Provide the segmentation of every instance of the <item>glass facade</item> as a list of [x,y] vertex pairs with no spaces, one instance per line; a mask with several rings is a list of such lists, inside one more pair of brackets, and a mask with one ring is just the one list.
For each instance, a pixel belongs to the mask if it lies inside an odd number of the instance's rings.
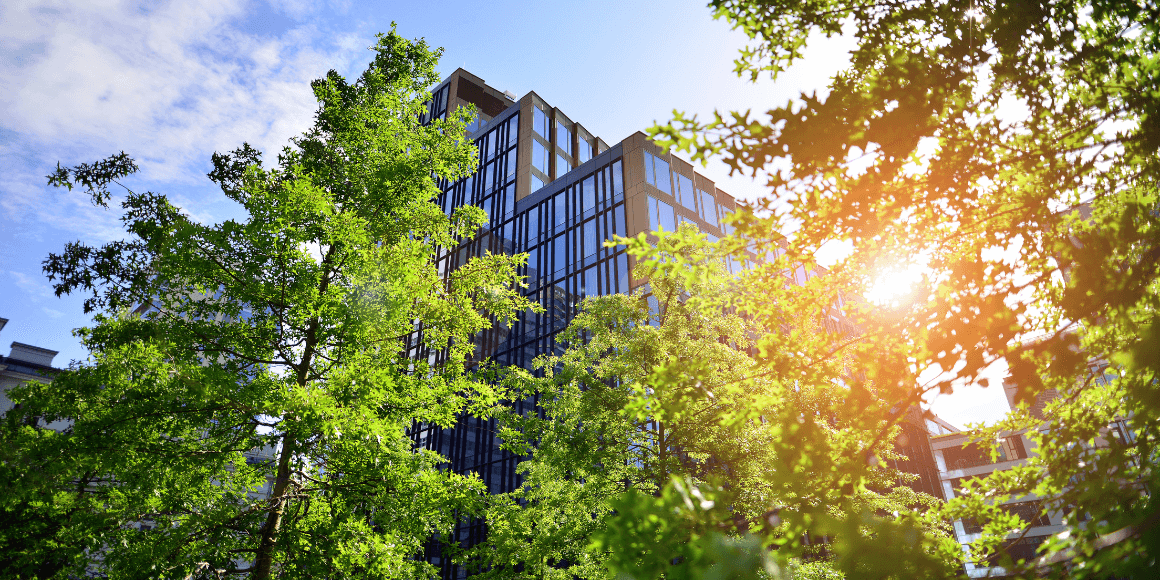
[[[573,318],[583,298],[631,291],[629,260],[622,247],[604,247],[616,235],[627,236],[645,228],[644,216],[637,215],[629,232],[626,194],[645,201],[649,230],[675,231],[680,223],[690,223],[702,231],[711,242],[732,231],[720,221],[734,210],[731,198],[695,173],[688,164],[644,149],[642,162],[645,182],[626,192],[624,162],[628,140],[611,148],[533,96],[530,102],[499,114],[472,135],[480,151],[478,171],[471,177],[444,186],[439,201],[448,213],[463,205],[478,205],[490,219],[474,240],[440,253],[437,263],[444,275],[484,252],[527,253],[525,294],[544,308],[543,313],[523,312],[510,328],[498,326],[475,336],[475,360],[529,368],[535,356],[562,351],[555,338]],[[416,424],[410,434],[417,445],[438,452],[447,459],[447,468],[459,473],[477,473],[491,493],[509,492],[521,483],[515,468],[523,458],[501,450],[494,422],[464,416],[452,429]],[[481,521],[463,521],[454,531],[454,541],[466,547],[484,540],[487,526]],[[460,578],[466,575],[442,556],[439,544],[433,541],[426,558],[440,567],[443,579]],[[409,344],[408,355],[438,363],[446,353],[424,351],[420,344],[421,327]],[[727,267],[734,275],[754,266],[759,257],[728,260]],[[508,402],[516,412],[535,412],[538,400],[533,398]],[[519,161],[529,175],[528,188],[516,202]],[[520,116],[530,116],[532,132],[522,141],[517,140]],[[802,284],[811,274],[804,267],[785,273],[788,280]],[[645,285],[642,294],[654,312],[660,307]],[[431,105],[432,116],[441,110]]]
[[[623,247],[604,247],[604,243],[615,235],[627,236],[623,161],[618,146],[600,155],[584,174],[573,171],[565,158],[557,157],[561,171],[556,180],[546,186],[532,171],[531,193],[516,203],[515,199],[518,112],[491,122],[489,130],[475,140],[480,152],[478,171],[473,176],[445,186],[439,202],[447,213],[464,204],[477,205],[486,211],[490,219],[475,240],[441,253],[436,264],[444,274],[485,252],[528,253],[526,294],[545,308],[542,313],[524,312],[511,328],[498,326],[476,336],[476,360],[489,359],[499,364],[530,368],[532,360],[541,354],[561,351],[555,336],[567,326],[584,297],[626,292],[630,289],[629,263]],[[496,438],[494,421],[465,417],[452,429],[426,425],[415,426],[410,434],[418,446],[440,452],[449,461],[447,468],[460,473],[478,473],[491,493],[507,492],[520,485],[515,466],[522,458],[500,449],[501,442]],[[458,526],[454,539],[466,547],[482,540],[486,531],[482,521],[467,521]],[[462,572],[442,557],[438,543],[431,543],[427,557],[441,567],[444,578],[462,577]],[[535,134],[530,145],[532,169],[546,168],[549,150]],[[446,354],[422,350],[418,331],[410,344],[409,356],[438,363]],[[509,402],[517,412],[534,411],[537,401],[533,398]],[[537,107],[531,107],[535,124],[548,117]]]
[[672,195],[672,189],[669,162],[644,151],[646,182],[667,194]]

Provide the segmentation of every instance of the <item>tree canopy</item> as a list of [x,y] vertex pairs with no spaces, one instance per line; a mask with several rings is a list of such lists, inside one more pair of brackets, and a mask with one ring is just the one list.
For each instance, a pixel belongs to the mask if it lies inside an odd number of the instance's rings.
[[848,569],[867,578],[907,569],[915,576],[941,575],[956,565],[960,551],[934,507],[939,501],[905,486],[909,476],[891,467],[895,429],[877,409],[886,403],[874,385],[866,384],[861,405],[851,405],[842,380],[853,363],[845,353],[832,354],[834,344],[852,337],[821,325],[831,311],[808,308],[814,291],[788,284],[784,274],[768,269],[729,275],[720,249],[705,246],[705,236],[687,224],[676,233],[622,240],[641,262],[634,274],[650,282],[635,294],[589,298],[561,338],[568,345],[563,354],[537,360],[542,376],[516,371],[508,380],[540,396],[544,413],[505,417],[501,437],[513,451],[531,456],[519,467],[525,475],[520,489],[493,500],[487,511],[489,537],[475,552],[485,577],[646,578],[750,577],[755,570],[830,569],[824,535],[879,537],[881,558],[864,558],[862,540],[847,540],[850,549],[838,555]]
[[[470,373],[471,336],[529,306],[518,293],[517,258],[490,254],[474,258],[445,278],[433,265],[437,252],[473,236],[486,217],[478,208],[464,207],[448,217],[435,202],[439,180],[457,180],[475,169],[477,152],[464,135],[470,111],[421,124],[440,52],[392,32],[379,36],[368,70],[351,83],[333,71],[311,85],[319,103],[313,127],[284,148],[271,168],[249,144],[227,154],[214,154],[210,178],[243,209],[244,218],[206,225],[189,218],[164,195],[126,190],[121,207],[127,239],[95,248],[74,242],[43,264],[58,294],[84,293],[86,310],[98,312],[95,326],[79,332],[92,358],[58,375],[50,386],[32,382],[11,392],[17,407],[3,418],[0,472],[4,493],[0,556],[7,577],[76,577],[87,570],[113,578],[411,578],[432,572],[422,557],[424,544],[479,508],[484,488],[477,477],[440,470],[441,456],[415,447],[405,431],[416,423],[450,426],[458,415],[488,408],[498,396],[494,386]],[[83,188],[100,207],[112,200],[110,189],[138,169],[124,152],[101,162],[59,168],[48,178],[52,185]],[[444,362],[407,356],[417,342],[429,352],[446,351]]]
[[[877,342],[888,356],[855,364],[882,387],[896,384],[896,401],[918,402],[923,396],[978,381],[991,363],[1006,363],[1018,392],[1018,406],[1004,423],[979,431],[978,440],[993,443],[999,430],[1028,430],[1039,451],[1027,464],[979,482],[974,494],[952,501],[947,515],[974,515],[989,525],[970,556],[974,562],[994,558],[1014,574],[1032,576],[1046,568],[1061,576],[1098,577],[1151,571],[1157,558],[1156,507],[1147,497],[1156,482],[1156,423],[1158,416],[1160,242],[1157,180],[1160,175],[1160,8],[1149,2],[1060,1],[998,2],[967,0],[912,2],[713,0],[713,13],[747,34],[751,42],[736,61],[738,75],[776,80],[820,36],[846,35],[856,41],[848,62],[823,91],[803,95],[763,112],[718,112],[708,121],[677,113],[672,125],[654,128],[653,137],[702,159],[721,154],[734,171],[768,176],[769,195],[740,216],[739,231],[759,250],[774,232],[792,231],[789,253],[808,256],[830,241],[846,242],[852,251],[830,270],[833,284],[864,291],[876,273],[916,265],[926,272],[907,302],[879,313],[853,313],[863,340]],[[1000,517],[978,497],[997,499],[1030,494],[1042,498],[1043,510],[1064,512],[1070,532],[1052,537],[1032,560],[1020,563],[1003,556],[1003,540],[1030,524]],[[1126,417],[1133,432],[1118,440],[1107,436],[1110,421]],[[1054,392],[1041,420],[1030,413],[1031,403]],[[933,368],[938,378],[920,385],[916,376]]]

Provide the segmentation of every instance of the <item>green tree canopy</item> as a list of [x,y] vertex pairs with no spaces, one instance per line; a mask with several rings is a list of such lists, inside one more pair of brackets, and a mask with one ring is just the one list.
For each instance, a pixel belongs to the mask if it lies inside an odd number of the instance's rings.
[[[977,495],[1001,498],[1036,493],[1046,510],[1065,511],[1070,533],[1053,538],[1030,563],[1005,562],[1009,572],[1032,576],[1044,564],[1064,576],[1085,577],[1132,573],[1151,575],[1159,552],[1156,508],[1145,492],[1155,486],[1160,326],[1157,316],[1160,264],[1160,154],[1160,7],[1151,2],[1080,0],[1001,2],[966,0],[911,2],[713,0],[712,9],[752,39],[737,61],[737,72],[756,81],[766,74],[773,79],[803,56],[812,39],[839,34],[855,39],[849,63],[824,89],[762,112],[719,112],[707,122],[678,113],[671,126],[654,128],[654,137],[702,158],[721,154],[736,172],[769,174],[770,195],[740,218],[739,230],[759,250],[772,232],[794,230],[789,253],[807,256],[832,240],[847,242],[852,250],[830,273],[854,291],[864,290],[877,271],[917,264],[927,272],[909,302],[885,313],[853,314],[863,340],[879,342],[893,356],[861,360],[856,369],[899,386],[900,403],[978,380],[992,362],[1007,363],[1020,405],[1004,424],[980,432],[979,439],[993,442],[998,429],[1031,429],[1040,451],[1028,464],[982,482]],[[990,558],[1014,525],[1016,537],[1028,524],[1007,519],[988,528],[971,559]],[[996,520],[990,502],[956,499],[950,513]],[[1098,443],[1115,417],[1128,418],[1133,433],[1106,446]],[[1029,414],[1029,404],[1052,390],[1059,395],[1045,408],[1046,424]],[[945,372],[922,386],[913,378],[927,368]]]
[[[489,407],[498,395],[494,387],[470,374],[471,336],[529,306],[517,291],[517,257],[489,255],[477,257],[444,278],[433,265],[436,255],[472,236],[485,219],[482,210],[465,206],[449,217],[432,200],[439,192],[436,180],[464,178],[477,166],[475,147],[464,137],[469,111],[421,125],[439,52],[391,32],[378,37],[370,67],[352,83],[332,71],[311,85],[319,103],[313,127],[284,148],[273,168],[262,167],[260,153],[247,145],[231,153],[214,155],[211,179],[244,210],[245,218],[205,226],[186,216],[163,195],[128,191],[121,206],[128,239],[96,248],[74,242],[44,262],[58,294],[84,292],[86,310],[98,311],[95,327],[80,331],[92,359],[59,375],[50,385],[31,383],[11,392],[18,406],[3,419],[0,473],[4,494],[0,557],[7,577],[74,577],[88,569],[113,578],[413,578],[432,572],[421,556],[425,542],[448,531],[460,515],[475,511],[485,490],[478,478],[441,470],[442,457],[415,447],[405,431],[417,422],[450,426],[458,414]],[[49,183],[85,189],[101,207],[110,200],[109,188],[137,170],[131,158],[122,154],[97,163],[57,169]],[[416,342],[447,357],[414,360],[407,355]]]
[[[475,551],[488,577],[699,578],[704,573],[747,578],[754,566],[774,571],[826,555],[819,543],[823,535],[896,537],[905,529],[909,541],[883,553],[890,570],[941,571],[956,562],[957,547],[933,507],[938,500],[902,485],[907,476],[890,467],[893,429],[878,415],[864,412],[878,403],[849,404],[847,387],[839,381],[852,361],[828,354],[833,341],[850,341],[851,336],[821,326],[829,311],[808,309],[805,292],[775,272],[756,271],[730,276],[719,249],[704,246],[706,237],[688,226],[654,240],[642,235],[627,242],[629,252],[642,260],[634,274],[650,282],[635,294],[589,298],[561,338],[568,345],[562,355],[539,358],[540,377],[518,371],[509,379],[540,397],[543,413],[504,417],[502,437],[513,451],[531,455],[520,467],[525,476],[521,488],[494,500],[488,511],[489,539]],[[840,556],[865,577],[880,576],[884,568],[860,562],[857,547]],[[875,388],[868,384],[864,398],[876,399]],[[774,556],[767,555],[763,544],[778,548]],[[861,547],[862,540],[848,540],[847,545]],[[888,556],[905,555],[904,564]]]

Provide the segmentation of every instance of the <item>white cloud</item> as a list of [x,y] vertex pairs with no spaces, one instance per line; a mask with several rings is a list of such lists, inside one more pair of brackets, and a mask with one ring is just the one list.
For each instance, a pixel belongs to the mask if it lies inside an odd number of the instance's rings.
[[[38,169],[0,183],[0,208],[21,210],[33,221],[60,219],[68,213],[48,202],[39,163],[92,161],[123,149],[138,160],[143,181],[207,185],[204,175],[210,152],[231,150],[246,141],[266,152],[269,159],[293,136],[309,126],[316,105],[308,83],[332,67],[343,71],[346,64],[362,56],[367,43],[327,37],[312,24],[300,24],[275,36],[245,33],[241,26],[249,13],[265,8],[248,0],[210,0],[141,5],[117,0],[66,2],[48,0],[0,4],[0,87],[0,157],[8,166],[27,149],[40,150],[42,159],[27,162]],[[301,0],[283,11],[300,20],[318,8]],[[201,219],[207,216],[207,207],[195,207],[204,200],[191,199],[190,213]],[[108,239],[104,222],[90,224]]]
[[57,310],[45,307],[41,307],[43,312],[50,317],[55,319],[60,318],[65,314]]
[[36,302],[53,296],[52,288],[39,277],[34,277],[18,271],[8,271],[15,285],[26,293],[32,302]]

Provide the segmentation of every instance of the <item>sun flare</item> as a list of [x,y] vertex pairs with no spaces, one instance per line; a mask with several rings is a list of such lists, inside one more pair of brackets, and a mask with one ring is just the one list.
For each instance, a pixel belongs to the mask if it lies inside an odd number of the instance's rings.
[[906,268],[893,268],[881,271],[863,296],[871,303],[882,306],[895,305],[913,292],[915,285],[922,279],[922,266],[912,265]]

